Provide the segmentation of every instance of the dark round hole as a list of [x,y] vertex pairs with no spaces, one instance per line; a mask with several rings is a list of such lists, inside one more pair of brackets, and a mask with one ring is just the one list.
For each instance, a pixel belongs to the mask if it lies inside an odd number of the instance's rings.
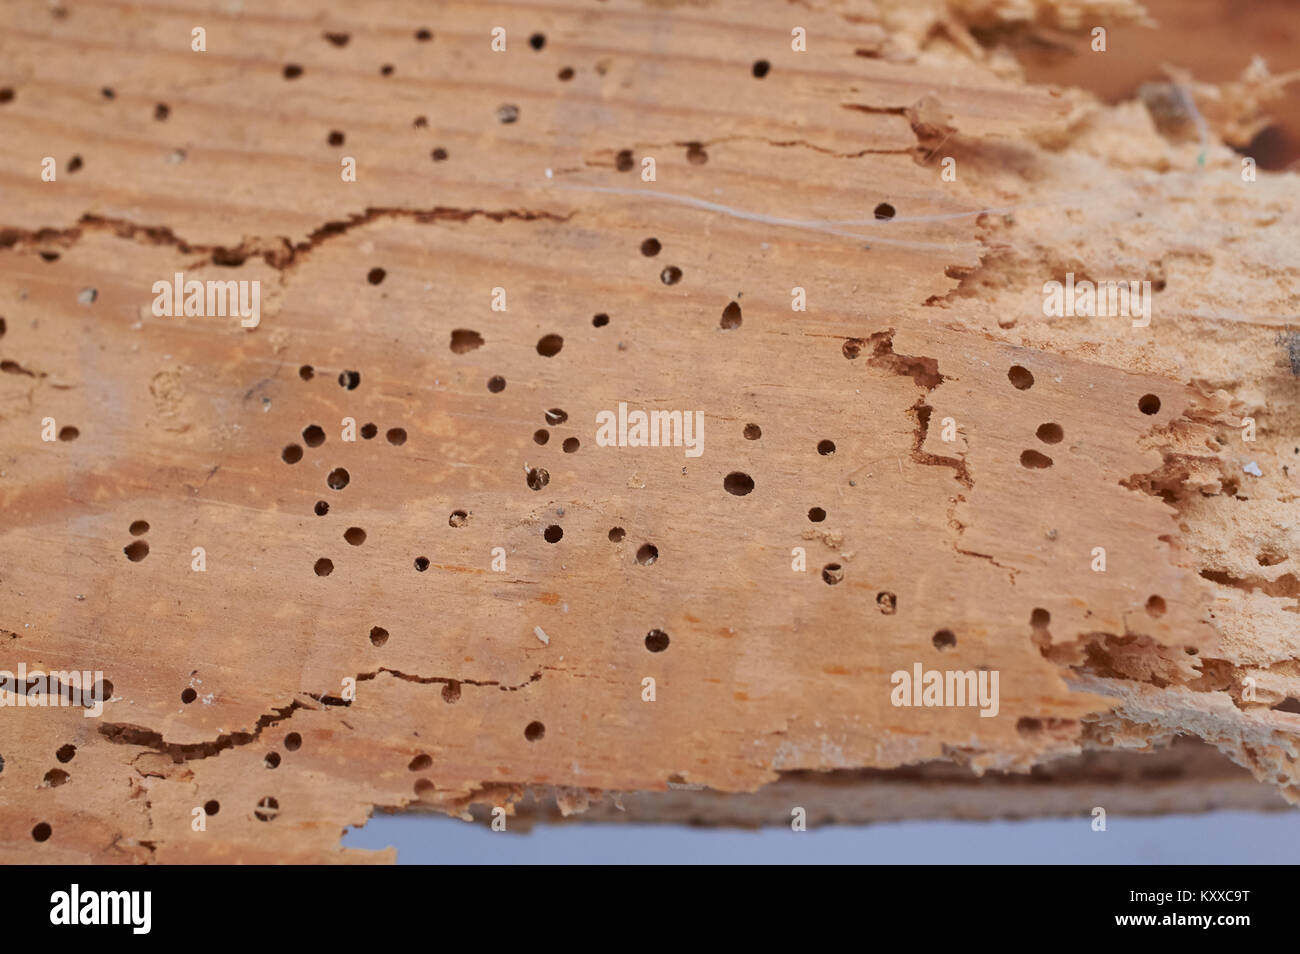
[[50,825],[44,821],[34,826],[31,832],[32,838],[37,842],[43,842],[49,839],[52,834],[52,829]]
[[264,758],[264,765],[269,769],[276,769],[281,763],[281,757],[279,753],[271,750]]
[[1008,371],[1008,379],[1013,386],[1019,390],[1026,390],[1033,386],[1034,380],[1032,373],[1027,369],[1022,366],[1014,365]]
[[605,327],[609,322],[609,316],[604,313],[599,313],[593,316],[592,323],[594,327]]
[[436,147],[431,152],[431,157],[433,161],[438,162],[445,161],[448,157],[448,151],[442,147]]
[[66,426],[60,429],[57,436],[60,441],[68,442],[76,440],[79,436],[79,429],[73,426]]
[[542,337],[537,344],[537,352],[541,355],[547,357],[552,357],[561,351],[563,344],[563,338],[555,334],[549,334]]
[[408,770],[414,772],[426,770],[432,766],[432,758],[427,754],[419,754],[412,759],[408,764]]
[[548,471],[543,468],[528,468],[526,472],[526,482],[530,489],[537,491],[540,490],[549,483],[550,476]]
[[531,742],[540,740],[544,737],[545,731],[545,726],[539,721],[533,721],[528,724],[524,731],[524,735],[527,740]]
[[451,334],[450,349],[457,354],[463,354],[481,347],[484,343],[484,339],[478,332],[468,329],[454,329]]
[[300,378],[305,381],[310,381],[314,376],[314,368],[310,365],[304,365],[300,367],[299,372]]
[[254,813],[257,818],[262,821],[267,822],[274,819],[278,814],[279,804],[277,799],[268,795],[260,800]]
[[343,468],[336,468],[331,471],[327,477],[327,484],[332,490],[340,491],[346,487],[350,481],[350,476],[347,470]]
[[659,653],[665,651],[668,647],[670,639],[667,633],[660,629],[652,629],[646,636],[644,642],[647,650],[653,653]]
[[1022,466],[1028,469],[1047,469],[1054,465],[1051,458],[1035,450],[1027,449],[1020,456],[1020,462]]
[[808,512],[808,519],[813,522],[823,522],[826,518],[826,512],[823,508],[817,507],[812,507]]
[[493,376],[487,383],[488,390],[492,393],[499,393],[505,389],[506,382],[503,376]]
[[370,440],[376,437],[378,433],[378,427],[373,423],[368,423],[363,425],[360,432],[363,439]]
[[1152,415],[1158,413],[1161,407],[1161,402],[1158,396],[1151,394],[1145,394],[1139,400],[1138,405],[1139,409],[1143,414]]
[[499,122],[503,124],[512,124],[517,121],[519,114],[519,109],[516,105],[510,104],[504,104],[498,108],[496,115]]
[[732,301],[723,310],[720,321],[720,328],[727,330],[731,330],[739,327],[742,323],[742,312],[741,308],[737,302]]
[[377,647],[383,646],[387,641],[389,637],[389,633],[384,627],[375,626],[370,630],[369,637],[372,644]]
[[298,462],[302,459],[304,453],[302,447],[296,444],[288,444],[282,451],[282,460],[288,464],[294,464]]
[[760,439],[762,435],[762,431],[760,426],[753,423],[745,425],[743,432],[745,439],[750,440],[756,440]]
[[303,73],[303,68],[297,64],[286,64],[283,69],[283,75],[286,80],[292,80],[300,77]]
[[427,570],[431,562],[425,557],[421,556],[414,559],[414,566],[417,572],[423,572]]
[[359,385],[361,378],[359,371],[349,370],[345,370],[338,376],[338,381],[341,386],[348,390],[355,390]]
[[820,455],[825,456],[833,455],[836,450],[836,446],[834,442],[830,440],[822,440],[817,445],[817,450]]
[[538,33],[533,33],[529,39],[529,44],[534,50],[539,51],[544,48],[546,41],[544,34]]
[[580,447],[580,440],[576,437],[569,437],[564,440],[562,444],[562,449],[564,453],[574,453],[578,451]]
[[957,642],[955,635],[951,630],[945,629],[941,629],[935,633],[932,639],[932,643],[936,649],[943,650],[949,649],[955,647]]
[[724,479],[724,489],[729,493],[738,496],[748,495],[754,488],[754,480],[748,475],[741,472],[730,472]]
[[149,554],[149,547],[148,543],[142,540],[136,540],[124,547],[123,551],[127,557],[132,562],[140,562]]
[[76,746],[70,743],[60,746],[56,753],[56,759],[61,763],[65,764],[71,761],[74,757],[77,751]]
[[638,550],[636,556],[636,561],[642,565],[649,565],[654,563],[658,557],[658,550],[656,546],[649,543],[644,543]]
[[563,529],[557,525],[550,525],[545,530],[543,534],[545,541],[553,544],[560,541],[563,536]]
[[574,70],[568,66],[560,70],[557,74],[557,78],[562,81],[568,81],[572,79],[574,75]]
[[761,59],[754,62],[752,69],[752,73],[755,78],[763,78],[767,76],[770,70],[770,63],[766,60]]
[[345,136],[343,132],[337,130],[333,130],[328,134],[327,141],[330,146],[342,146],[345,141]]
[[402,428],[399,427],[395,428],[390,428],[386,433],[386,439],[391,445],[400,446],[406,442],[407,438],[407,432]]
[[292,732],[285,736],[283,743],[286,750],[291,751],[296,751],[302,746],[302,740],[300,734],[296,732]]
[[417,41],[426,42],[432,39],[432,32],[426,28],[420,28],[415,33],[415,37]]
[[391,64],[383,64],[380,69],[380,74],[383,76],[390,76],[394,73],[395,67]]
[[327,514],[329,510],[329,503],[323,500],[319,500],[314,506],[314,511],[316,515],[323,516]]
[[197,697],[197,691],[191,687],[187,687],[181,694],[181,701],[185,704],[191,704]]
[[1165,600],[1160,595],[1151,595],[1146,602],[1145,607],[1148,614],[1154,618],[1158,618],[1164,615],[1167,609]]
[[1032,628],[1039,629],[1045,629],[1050,623],[1051,615],[1049,611],[1043,608],[1036,608],[1031,612],[1030,623]]
[[385,269],[378,267],[373,267],[367,274],[367,279],[370,284],[377,285],[383,282],[386,276]]
[[707,152],[699,142],[692,142],[688,144],[686,156],[689,163],[695,165],[702,165],[707,163],[708,157]]
[[666,285],[674,285],[679,282],[682,276],[682,270],[675,266],[668,266],[662,270],[660,277],[662,282]]
[[889,220],[895,217],[896,211],[893,205],[883,202],[877,205],[874,210],[874,217],[878,220]]
[[170,107],[164,103],[158,103],[155,106],[154,115],[155,121],[166,121],[170,114]]
[[147,521],[142,520],[138,520],[131,523],[129,529],[130,534],[134,536],[139,536],[149,532],[150,526]]
[[324,577],[330,575],[334,569],[332,561],[327,558],[319,558],[314,565],[314,571],[317,576]]
[[628,171],[632,169],[635,163],[633,155],[630,150],[623,150],[616,154],[615,163],[617,171]]
[[622,541],[625,537],[625,530],[621,527],[612,527],[608,533],[608,539],[612,542],[617,543]]
[[550,435],[546,429],[542,428],[534,432],[533,438],[535,443],[539,445],[544,445],[548,443]]
[[1037,438],[1043,442],[1049,444],[1055,444],[1060,442],[1063,438],[1063,430],[1060,425],[1051,422],[1042,424],[1037,428],[1036,433]]
[[835,563],[831,563],[824,566],[821,572],[822,579],[829,585],[835,585],[842,581],[844,577],[844,571],[842,565]]
[[209,816],[215,816],[220,811],[220,804],[216,799],[206,801],[203,807],[205,812]]
[[552,426],[556,426],[565,422],[568,418],[567,412],[560,408],[551,408],[546,411],[544,415],[546,423]]
[[304,429],[302,433],[303,440],[308,446],[313,448],[321,446],[326,441],[326,435],[323,429],[319,426],[313,424]]
[[440,692],[445,703],[452,704],[458,701],[461,695],[461,689],[459,683],[455,682],[449,682],[445,684]]
[[661,250],[661,243],[655,238],[647,238],[641,244],[640,248],[643,255],[649,257],[656,256]]
[[353,546],[360,546],[365,542],[367,535],[363,528],[355,527],[350,527],[344,533],[344,538],[347,543]]
[[469,514],[463,510],[456,510],[449,515],[448,522],[450,527],[455,528],[460,528],[467,525],[469,518]]

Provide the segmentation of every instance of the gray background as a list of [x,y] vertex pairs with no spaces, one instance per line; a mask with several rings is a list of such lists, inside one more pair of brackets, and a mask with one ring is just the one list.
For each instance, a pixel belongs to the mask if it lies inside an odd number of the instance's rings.
[[785,827],[754,831],[673,826],[579,823],[535,827],[531,833],[492,832],[485,822],[468,823],[445,817],[376,814],[362,829],[349,829],[342,842],[347,847],[375,849],[396,846],[401,864],[598,863],[849,863],[924,864],[1002,863],[1069,864],[1294,864],[1300,857],[1300,811],[1262,813],[1228,812],[1149,818],[1108,816],[1106,832],[1092,832],[1090,818],[986,822],[910,822],[861,826],[829,826],[796,834]]

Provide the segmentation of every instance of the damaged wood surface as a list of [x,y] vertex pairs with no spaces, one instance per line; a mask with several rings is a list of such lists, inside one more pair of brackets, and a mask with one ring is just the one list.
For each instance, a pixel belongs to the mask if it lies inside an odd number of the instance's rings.
[[[708,2],[380,4],[329,12],[303,1],[135,6],[14,0],[0,46],[0,670],[100,671],[108,696],[98,717],[62,706],[0,707],[0,857],[27,862],[388,861],[338,844],[375,809],[477,814],[542,798],[601,817],[626,792],[647,818],[680,819],[680,787],[706,789],[708,822],[789,824],[792,803],[822,821],[904,817],[843,800],[860,772],[903,774],[933,817],[1088,813],[1112,791],[1119,811],[1297,801],[1300,395],[1295,175],[1262,171],[1244,182],[1240,157],[1222,142],[1276,85],[1186,86],[1207,137],[1172,135],[1140,100],[1105,106],[1083,91],[1031,85],[990,36],[1019,15],[988,4]],[[1044,283],[1150,281],[1151,320],[1044,315]],[[702,412],[702,449],[600,446],[597,419],[619,409]],[[155,315],[155,282],[260,282],[259,318]],[[893,673],[997,673],[993,706],[896,706]],[[1185,784],[1163,803],[1087,759],[1163,748],[1180,736],[1203,744],[1155,753]],[[1041,4],[1024,28],[1078,31],[1141,18],[1133,4]],[[1067,758],[1077,775],[998,802],[943,773],[1039,773]],[[1253,789],[1204,754],[1213,749],[1252,773]]]

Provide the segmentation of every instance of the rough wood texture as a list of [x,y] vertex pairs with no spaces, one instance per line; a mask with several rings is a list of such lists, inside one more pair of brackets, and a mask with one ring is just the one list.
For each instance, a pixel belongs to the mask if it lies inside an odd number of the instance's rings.
[[[340,832],[379,808],[511,806],[534,786],[571,812],[606,794],[694,786],[743,794],[794,772],[896,768],[941,760],[978,772],[1022,772],[1087,750],[1157,748],[1182,735],[1208,742],[1295,801],[1300,715],[1272,708],[1300,694],[1296,512],[1300,406],[1295,175],[1264,172],[1245,183],[1232,140],[1278,89],[1258,75],[1226,87],[1185,85],[1184,115],[1026,83],[997,38],[1009,28],[1077,32],[1140,19],[1133,4],[662,2],[379,4],[327,10],[305,2],[6,3],[0,51],[0,300],[0,620],[4,669],[101,670],[113,691],[99,719],[72,708],[0,708],[0,851],[8,860],[117,862],[385,860],[339,849]],[[914,667],[1000,673],[999,713],[891,705],[891,674]],[[1043,283],[1066,278],[1153,282],[1150,326],[1115,317],[1044,317]],[[153,282],[186,278],[261,281],[262,320],[153,316]],[[704,412],[704,449],[597,447],[596,414],[619,407]],[[1022,801],[1023,811],[1090,812],[1105,784]],[[342,440],[343,418],[377,425],[373,439]],[[938,797],[934,814],[997,814]],[[743,801],[709,818],[754,821]],[[743,497],[723,487],[732,472],[754,481]],[[42,441],[47,417],[76,439]],[[494,26],[507,29],[507,52],[491,52]]]

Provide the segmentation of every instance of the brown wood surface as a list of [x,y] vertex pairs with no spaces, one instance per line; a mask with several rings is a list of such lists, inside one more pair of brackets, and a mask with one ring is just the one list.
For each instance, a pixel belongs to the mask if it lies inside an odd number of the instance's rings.
[[[376,808],[479,812],[538,791],[583,801],[684,785],[745,794],[797,771],[888,769],[942,761],[973,771],[1021,772],[1090,750],[1158,748],[1179,735],[1204,740],[1295,801],[1300,715],[1271,708],[1300,693],[1296,512],[1300,401],[1295,174],[1263,172],[1249,183],[1207,99],[1208,140],[1163,134],[1144,105],[1026,83],[1007,53],[979,39],[1007,12],[989,4],[710,2],[315,3],[6,2],[0,52],[0,292],[0,669],[102,670],[113,691],[99,719],[70,708],[0,708],[0,854],[8,860],[113,862],[385,860],[339,848],[340,833]],[[1042,284],[1066,276],[1154,282],[1153,320],[1044,317]],[[1000,672],[1000,712],[893,707],[890,674],[914,667]],[[152,315],[154,281],[187,278],[261,281],[262,321]],[[597,447],[596,414],[619,407],[703,412],[705,449]],[[1039,5],[1025,29],[1082,30],[1139,16],[1128,3]],[[345,417],[378,428],[374,439],[341,440]],[[738,471],[755,485],[742,497],[723,486]],[[77,438],[42,441],[46,417]],[[1097,790],[1082,789],[1073,810],[1087,818]],[[1028,450],[1050,457],[1047,469],[1021,465]],[[650,653],[645,636],[658,628],[670,645]],[[1044,423],[1061,427],[1059,444],[1035,437]],[[559,354],[538,353],[545,335],[562,336]],[[195,832],[195,808],[220,805]],[[1058,791],[1041,810],[1070,812]]]

